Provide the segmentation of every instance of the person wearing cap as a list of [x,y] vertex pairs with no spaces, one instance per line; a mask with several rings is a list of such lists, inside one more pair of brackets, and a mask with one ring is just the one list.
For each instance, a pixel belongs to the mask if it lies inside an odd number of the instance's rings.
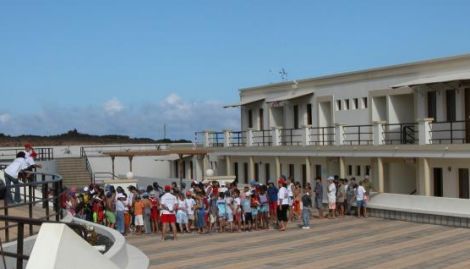
[[289,203],[289,193],[287,189],[287,183],[284,178],[280,178],[278,181],[279,188],[278,195],[278,217],[279,227],[280,231],[285,231],[287,228],[287,224],[286,226],[288,219],[287,212],[290,206]]
[[171,185],[165,185],[164,190],[165,194],[161,197],[160,202],[161,211],[162,233],[162,240],[165,240],[165,234],[170,224],[173,232],[173,239],[176,240],[176,214],[177,206],[178,202],[176,197],[171,193],[172,189]]
[[329,177],[328,180],[328,187],[327,192],[329,211],[329,218],[336,218],[336,186],[334,182],[334,177]]
[[[5,178],[6,186],[5,200],[9,203],[21,203],[19,181],[20,176],[24,171],[27,167],[27,163],[25,159],[25,152],[22,151],[17,153],[14,161],[9,165],[5,168],[4,173]],[[11,191],[12,186],[15,188],[14,201],[12,196]]]

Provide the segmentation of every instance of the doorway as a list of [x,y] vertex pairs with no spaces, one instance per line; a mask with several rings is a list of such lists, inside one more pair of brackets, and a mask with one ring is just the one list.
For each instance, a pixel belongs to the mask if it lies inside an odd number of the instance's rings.
[[443,173],[442,168],[435,168],[433,169],[434,187],[434,196],[438,197],[442,197],[443,195]]
[[470,143],[470,88],[466,88],[465,91],[465,120],[466,138],[466,143]]
[[469,169],[463,168],[465,169],[459,169],[459,198],[464,199],[468,199],[470,198],[469,191]]

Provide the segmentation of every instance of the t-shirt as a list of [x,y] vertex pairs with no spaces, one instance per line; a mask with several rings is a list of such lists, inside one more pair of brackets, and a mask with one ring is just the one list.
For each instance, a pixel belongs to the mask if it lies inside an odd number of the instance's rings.
[[144,204],[142,200],[137,200],[136,202],[135,200],[134,207],[134,214],[137,215],[143,215],[143,212]]
[[281,187],[278,192],[278,205],[288,205],[289,203],[289,196],[288,191],[285,187]]
[[125,207],[124,203],[120,200],[119,199],[116,203],[116,211],[125,211]]
[[361,201],[364,200],[364,195],[366,191],[364,187],[362,186],[358,186],[356,190],[356,199],[357,201]]
[[242,204],[242,208],[245,214],[246,213],[251,213],[251,202],[249,198],[245,199],[243,199]]
[[275,187],[268,187],[267,192],[269,201],[272,202],[277,202],[278,198],[277,196],[278,192],[278,189]]
[[26,160],[23,158],[17,158],[9,165],[8,165],[4,172],[14,178],[18,178],[18,175],[20,171],[25,169],[27,166]]
[[241,198],[237,197],[235,198],[234,199],[234,209],[237,210],[241,208]]
[[160,204],[164,206],[161,212],[163,213],[161,214],[175,214],[174,209],[175,211],[175,206],[176,206],[178,202],[176,197],[170,193],[165,193],[160,199]]
[[194,207],[196,203],[194,199],[192,198],[187,199],[189,198],[185,199],[185,202],[187,207],[187,211],[189,215],[193,215],[194,214],[194,210],[193,207]]
[[290,197],[293,197],[294,196],[293,192],[294,184],[293,185],[292,183],[288,185],[288,190],[287,188],[288,192],[288,196]]
[[336,201],[336,187],[334,183],[331,183],[328,187],[328,200],[331,201],[329,202]]
[[185,200],[179,200],[178,198],[178,210],[183,210],[181,211],[187,212],[187,205]]

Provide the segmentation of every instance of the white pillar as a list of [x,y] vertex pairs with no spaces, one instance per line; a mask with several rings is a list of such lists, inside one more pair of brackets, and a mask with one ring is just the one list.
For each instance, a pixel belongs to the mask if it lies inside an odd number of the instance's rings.
[[419,124],[419,144],[422,145],[430,144],[432,143],[431,126],[431,122],[434,120],[431,118],[424,118],[426,119],[418,120]]
[[249,158],[249,178],[250,180],[255,179],[254,166],[254,158],[255,157],[251,156]]
[[378,192],[383,193],[385,189],[384,178],[383,160],[379,157],[377,160],[376,165],[377,165],[376,169],[377,173],[376,172],[377,177],[378,187]]
[[224,147],[230,147],[231,145],[231,141],[232,131],[227,129],[228,130],[224,130]]
[[419,178],[419,182],[422,187],[423,195],[430,196],[432,195],[431,188],[431,178],[430,171],[429,162],[427,158],[419,158],[418,161],[418,166],[419,172],[418,170]]
[[280,129],[277,127],[273,127],[272,130],[272,144],[273,146],[277,146],[281,145]]
[[247,141],[246,146],[253,146],[254,139],[253,135],[253,131],[252,129],[248,129],[246,132],[246,137]]
[[280,157],[275,157],[275,169],[276,181],[279,177],[280,179],[281,173],[281,168]]
[[306,178],[308,183],[312,184],[311,171],[311,165],[310,158],[308,157],[305,158],[306,172]]
[[336,124],[335,129],[335,145],[343,145],[344,139],[344,126],[341,124]]
[[206,147],[210,147],[210,132],[208,131],[204,131],[204,135],[203,146]]
[[302,137],[302,145],[307,146],[311,144],[310,141],[310,130],[311,126],[306,126],[303,128]]
[[339,165],[339,177],[341,178],[345,178],[346,176],[345,165],[344,158],[343,157],[339,157],[339,161],[338,159]]
[[231,162],[231,157],[229,156],[225,156],[226,166],[226,175],[228,176],[232,175]]
[[381,145],[385,144],[385,141],[383,129],[383,123],[384,125],[385,121],[376,121],[374,122],[373,123],[373,128],[372,132],[373,138],[373,145]]

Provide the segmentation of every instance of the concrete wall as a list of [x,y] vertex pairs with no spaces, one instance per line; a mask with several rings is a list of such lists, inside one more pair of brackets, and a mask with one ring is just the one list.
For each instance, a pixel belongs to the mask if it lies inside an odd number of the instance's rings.
[[390,193],[405,194],[409,194],[417,189],[416,176],[416,172],[417,166],[413,163],[407,163],[404,159],[384,163],[384,170],[385,192]]
[[470,169],[470,161],[462,159],[450,159],[446,160],[440,159],[430,159],[431,179],[431,183],[432,193],[434,192],[433,175],[433,168],[442,168],[443,174],[443,196],[448,197],[459,198],[459,169],[461,168]]

